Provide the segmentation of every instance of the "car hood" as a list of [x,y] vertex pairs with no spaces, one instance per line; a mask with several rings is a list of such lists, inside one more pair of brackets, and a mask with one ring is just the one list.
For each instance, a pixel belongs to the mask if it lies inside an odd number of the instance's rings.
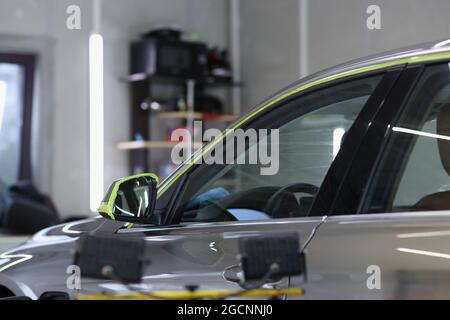
[[13,249],[0,254],[0,286],[6,287],[16,295],[25,295],[33,298],[37,298],[45,291],[62,291],[70,293],[66,284],[68,278],[71,274],[69,267],[73,264],[73,254],[75,242],[81,234],[95,230],[106,220],[102,218],[91,218],[54,226],[44,229],[33,235],[30,239],[19,246]]

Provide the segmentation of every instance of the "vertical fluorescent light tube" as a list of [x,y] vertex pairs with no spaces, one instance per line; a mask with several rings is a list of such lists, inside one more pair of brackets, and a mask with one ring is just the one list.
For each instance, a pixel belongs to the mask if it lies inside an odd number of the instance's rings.
[[89,41],[89,79],[90,101],[90,187],[90,210],[96,212],[103,196],[104,188],[104,115],[103,80],[103,37],[99,34],[91,34]]
[[334,160],[338,153],[340,149],[342,141],[342,139],[345,133],[345,130],[342,128],[335,128],[333,131],[333,160]]

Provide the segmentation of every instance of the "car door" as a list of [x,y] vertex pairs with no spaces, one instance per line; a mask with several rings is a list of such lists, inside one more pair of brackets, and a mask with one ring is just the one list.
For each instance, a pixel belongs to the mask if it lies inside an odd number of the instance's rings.
[[[146,271],[145,283],[153,289],[177,289],[194,284],[204,289],[239,289],[241,273],[238,257],[238,240],[243,237],[269,232],[298,232],[300,240],[300,245],[304,248],[313,241],[314,232],[325,220],[320,214],[309,216],[315,206],[328,207],[336,194],[316,196],[323,186],[337,189],[358,146],[357,141],[366,131],[367,125],[377,113],[382,102],[397,78],[403,65],[389,70],[380,70],[349,77],[338,77],[334,80],[303,91],[292,87],[293,94],[269,103],[269,107],[240,128],[259,130],[278,130],[279,141],[273,140],[273,132],[252,142],[247,142],[240,152],[235,152],[234,162],[221,164],[194,164],[186,169],[181,169],[181,178],[172,185],[169,208],[156,208],[161,220],[169,219],[170,223],[163,227],[141,226],[120,230],[119,234],[133,235],[147,238],[151,263]],[[262,145],[270,145],[278,143],[277,173],[262,176],[262,169],[266,164],[244,162],[237,159],[248,159]],[[289,278],[265,285],[285,287],[289,285]],[[308,250],[307,269],[313,258],[321,252]],[[342,143],[343,139],[354,143]],[[165,218],[159,212],[164,212]]]
[[450,297],[450,200],[449,158],[450,122],[450,73],[448,61],[423,65],[411,65],[403,73],[367,133],[364,142],[357,153],[348,175],[343,183],[338,197],[331,206],[332,214],[320,228],[308,250],[320,251],[321,255],[314,256],[314,270],[310,270],[310,285],[317,295],[324,298],[351,299],[438,299]]

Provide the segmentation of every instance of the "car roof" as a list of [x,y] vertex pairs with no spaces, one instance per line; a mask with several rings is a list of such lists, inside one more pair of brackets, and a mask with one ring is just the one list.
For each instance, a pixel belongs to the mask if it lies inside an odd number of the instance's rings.
[[332,67],[318,72],[294,82],[297,83],[303,83],[309,79],[321,78],[329,74],[341,73],[351,69],[360,68],[396,60],[418,56],[441,52],[450,52],[450,39],[443,40],[423,43],[384,52],[367,56],[349,61]]
[[274,100],[297,88],[327,77],[342,73],[356,69],[368,67],[407,58],[416,57],[437,53],[450,52],[450,39],[443,39],[445,40],[433,41],[414,45],[384,52],[352,60],[320,71],[298,80],[292,83],[288,86],[277,92],[269,98],[258,104],[252,111],[266,104],[270,101]]

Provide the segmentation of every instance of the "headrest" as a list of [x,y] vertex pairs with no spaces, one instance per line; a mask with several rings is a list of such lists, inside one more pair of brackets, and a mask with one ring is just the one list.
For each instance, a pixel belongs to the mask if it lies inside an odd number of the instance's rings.
[[[442,107],[437,116],[437,134],[446,136],[450,137],[450,103]],[[438,139],[438,145],[440,157],[443,167],[450,176],[450,140]]]

